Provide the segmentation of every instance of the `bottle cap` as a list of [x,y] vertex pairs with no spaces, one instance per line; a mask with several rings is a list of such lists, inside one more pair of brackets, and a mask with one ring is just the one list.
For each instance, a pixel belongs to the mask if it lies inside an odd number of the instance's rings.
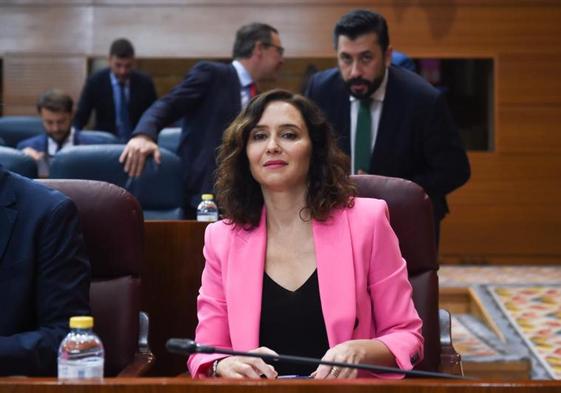
[[70,320],[69,324],[70,328],[85,329],[92,328],[94,323],[93,317],[91,316],[74,316],[76,317],[71,317]]
[[214,194],[202,194],[201,198],[202,198],[203,201],[212,200],[214,196],[212,195]]

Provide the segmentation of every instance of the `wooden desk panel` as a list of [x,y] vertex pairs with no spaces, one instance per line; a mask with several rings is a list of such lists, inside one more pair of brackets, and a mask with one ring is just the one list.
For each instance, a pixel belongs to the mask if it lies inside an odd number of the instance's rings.
[[150,331],[149,342],[156,359],[153,375],[174,376],[186,372],[186,360],[177,355],[169,354],[165,348],[165,342],[172,337],[193,338],[196,325],[196,298],[200,285],[200,278],[204,264],[202,249],[204,242],[204,231],[207,224],[194,221],[146,221],[145,226],[145,261],[142,271],[142,309],[148,313],[150,318]]
[[328,381],[304,381],[300,380],[284,381],[252,381],[216,380],[195,381],[185,378],[138,378],[106,379],[102,382],[96,383],[91,382],[71,384],[62,384],[54,380],[14,379],[0,378],[0,391],[8,391],[12,393],[157,393],[161,392],[170,393],[238,393],[262,393],[340,393],[452,393],[481,393],[485,392],[502,393],[556,393],[561,391],[561,381],[531,381],[509,382],[475,381],[409,380],[399,381],[361,380],[351,380],[334,382]]

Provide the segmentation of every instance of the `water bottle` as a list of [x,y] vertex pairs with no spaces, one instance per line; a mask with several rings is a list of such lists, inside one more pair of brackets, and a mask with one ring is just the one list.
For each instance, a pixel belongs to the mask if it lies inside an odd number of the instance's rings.
[[76,316],[71,318],[69,323],[71,330],[61,343],[59,347],[58,356],[58,378],[67,380],[86,379],[102,379],[104,368],[104,349],[101,341],[97,335],[93,332],[93,317],[89,316]]
[[218,209],[213,199],[213,194],[202,194],[202,200],[197,208],[197,221],[208,222],[213,222],[218,220]]

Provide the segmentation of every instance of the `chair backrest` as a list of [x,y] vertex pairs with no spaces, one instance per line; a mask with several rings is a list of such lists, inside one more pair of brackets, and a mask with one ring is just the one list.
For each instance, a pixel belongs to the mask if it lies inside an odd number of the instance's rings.
[[42,122],[40,116],[5,116],[0,118],[0,137],[5,140],[6,145],[15,148],[18,142],[25,139],[41,134],[43,130]]
[[121,186],[133,194],[139,201],[144,211],[144,218],[149,219],[183,219],[182,198],[183,194],[181,176],[182,170],[180,160],[176,155],[164,149],[161,149],[161,164],[157,165],[151,158],[147,160],[143,173],[137,178],[129,178],[119,161],[119,157],[124,149],[124,145],[81,145],[64,149],[55,155],[51,162],[49,178],[84,179],[106,181]]
[[169,128],[165,128],[160,131],[158,138],[158,145],[162,148],[164,148],[174,153],[177,153],[181,137],[181,127],[171,127]]
[[415,369],[438,371],[440,360],[440,349],[438,305],[438,278],[437,273],[438,267],[433,223],[432,205],[429,198],[421,187],[409,180],[372,175],[359,175],[351,177],[358,189],[358,196],[382,199],[388,204],[390,216],[390,222],[399,240],[401,252],[407,263],[409,278],[413,288],[413,300],[418,313],[423,322],[423,335],[425,340],[424,359]]
[[16,149],[10,147],[0,146],[0,164],[6,169],[19,174],[25,176],[29,178],[36,178],[38,170],[35,160]]
[[80,130],[82,131],[78,131],[83,135],[93,137],[97,140],[99,140],[100,145],[101,144],[119,144],[120,142],[118,138],[113,134],[108,132],[103,131],[91,130]]
[[78,209],[82,230],[92,269],[92,281],[90,289],[90,302],[95,325],[94,329],[101,339],[105,348],[105,368],[106,376],[114,376],[133,360],[138,347],[140,300],[140,271],[143,258],[144,234],[142,211],[138,201],[126,190],[109,183],[85,180],[56,180],[46,179],[38,181],[47,186],[60,191],[72,199]]

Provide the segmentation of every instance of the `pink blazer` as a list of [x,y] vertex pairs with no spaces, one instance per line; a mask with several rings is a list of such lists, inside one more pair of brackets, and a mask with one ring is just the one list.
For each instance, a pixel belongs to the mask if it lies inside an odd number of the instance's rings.
[[[328,221],[312,223],[320,296],[330,348],[346,340],[375,338],[383,342],[395,356],[397,365],[403,369],[410,369],[423,358],[422,323],[413,305],[405,262],[401,256],[397,238],[389,224],[387,204],[381,200],[356,198],[354,207],[336,210]],[[206,228],[204,253],[207,262],[202,275],[202,283],[197,301],[199,323],[196,330],[196,341],[205,344],[245,351],[258,348],[263,274],[266,251],[266,215],[264,209],[259,226],[249,231],[238,229],[221,221],[210,225]],[[204,377],[213,361],[224,355],[194,354],[186,362],[193,377]]]

